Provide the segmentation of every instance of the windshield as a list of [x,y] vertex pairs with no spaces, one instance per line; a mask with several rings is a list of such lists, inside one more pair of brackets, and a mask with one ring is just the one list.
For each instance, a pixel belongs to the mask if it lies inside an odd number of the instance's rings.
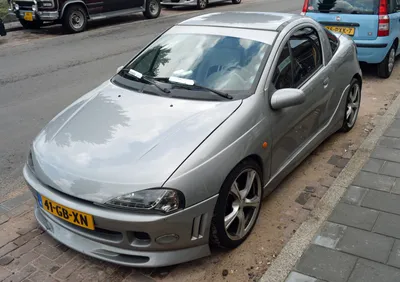
[[165,34],[152,44],[141,54],[128,65],[124,70],[131,69],[142,74],[149,79],[169,84],[173,95],[174,90],[179,87],[179,83],[173,83],[180,80],[174,78],[180,78],[193,81],[200,88],[186,89],[188,98],[195,98],[194,95],[201,95],[205,88],[235,95],[239,95],[244,93],[249,93],[255,83],[264,58],[266,57],[270,47],[268,44],[252,40],[234,37],[205,34]]
[[379,0],[310,0],[308,10],[308,12],[327,12],[349,14],[377,14],[378,10]]

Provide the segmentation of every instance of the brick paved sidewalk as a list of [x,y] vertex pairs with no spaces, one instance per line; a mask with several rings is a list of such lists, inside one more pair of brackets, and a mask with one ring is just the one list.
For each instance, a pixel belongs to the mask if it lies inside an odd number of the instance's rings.
[[65,281],[78,282],[83,280],[87,281],[128,282],[147,282],[155,280],[144,274],[152,275],[157,274],[149,270],[141,270],[125,267],[120,267],[116,265],[103,262],[78,253],[61,244],[53,239],[42,230],[37,224],[33,214],[34,201],[31,193],[28,191],[16,197],[0,203],[0,281],[9,282],[50,282]]
[[286,280],[286,282],[336,282],[347,281],[352,282],[356,281],[369,282],[395,282],[400,281],[400,112],[398,112],[395,120],[378,142],[368,161],[348,188],[345,194],[334,210],[321,230],[314,238],[312,242]]

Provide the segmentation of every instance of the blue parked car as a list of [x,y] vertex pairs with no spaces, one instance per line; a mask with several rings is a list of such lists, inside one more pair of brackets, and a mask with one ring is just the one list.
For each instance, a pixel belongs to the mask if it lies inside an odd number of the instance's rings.
[[372,64],[377,64],[378,76],[385,78],[389,78],[393,70],[396,56],[400,53],[399,43],[400,35],[400,0],[305,0],[303,8],[302,14],[312,18],[320,23],[330,30],[351,36],[357,45],[358,57],[359,61]]

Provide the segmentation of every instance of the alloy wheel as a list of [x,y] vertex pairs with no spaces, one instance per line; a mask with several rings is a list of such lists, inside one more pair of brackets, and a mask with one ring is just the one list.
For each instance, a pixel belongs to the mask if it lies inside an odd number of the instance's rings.
[[231,186],[225,210],[224,225],[225,223],[225,230],[228,236],[232,240],[239,240],[245,237],[255,223],[260,208],[262,191],[261,179],[257,172],[252,169],[246,169],[237,177]]
[[348,96],[347,104],[346,117],[346,121],[347,125],[349,128],[353,127],[356,121],[360,106],[360,95],[361,91],[360,90],[360,86],[356,83],[355,83],[350,90],[350,92]]

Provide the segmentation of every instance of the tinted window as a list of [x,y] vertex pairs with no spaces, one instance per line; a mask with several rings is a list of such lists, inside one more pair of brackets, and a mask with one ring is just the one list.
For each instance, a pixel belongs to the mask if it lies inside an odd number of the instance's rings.
[[[264,58],[267,56],[271,46],[265,43],[257,41],[235,37],[203,34],[167,34],[162,36],[156,41],[142,54],[133,61],[128,67],[133,69],[149,77],[158,80],[163,79],[167,82],[169,77],[176,77],[193,80],[196,84],[213,89],[240,95],[251,90],[261,67]],[[189,98],[194,98],[192,91]]]
[[310,0],[309,3],[308,12],[332,13],[355,14],[377,14],[378,12],[379,0],[320,0]]
[[333,54],[335,53],[338,47],[339,43],[338,38],[336,36],[326,29],[325,30],[325,31],[328,37],[329,42],[331,47],[332,53]]
[[310,77],[322,64],[322,53],[320,41],[317,33],[314,29],[310,28],[305,28],[298,31],[290,38],[289,43],[291,51],[293,58],[293,86],[297,87]]
[[288,45],[286,45],[283,50],[278,60],[277,66],[274,75],[273,79],[273,83],[275,87],[277,90],[285,88],[291,88],[292,86],[292,66],[290,53]]

